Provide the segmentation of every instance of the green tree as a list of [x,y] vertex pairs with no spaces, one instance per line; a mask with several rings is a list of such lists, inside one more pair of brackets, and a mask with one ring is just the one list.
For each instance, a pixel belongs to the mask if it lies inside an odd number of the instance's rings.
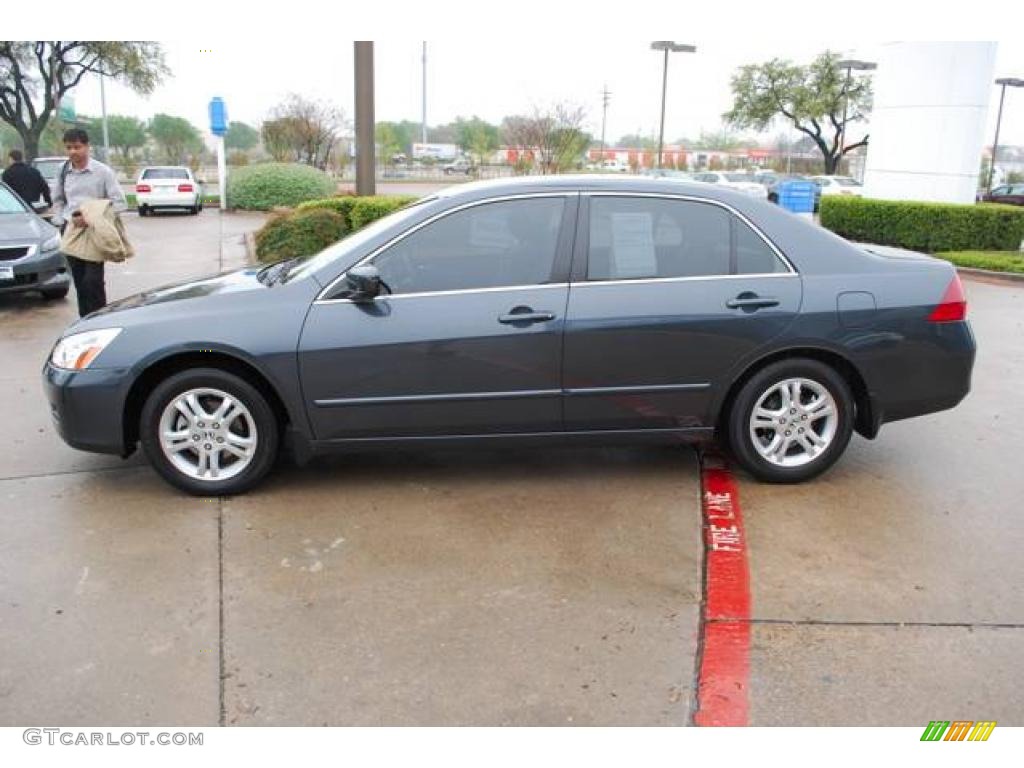
[[[145,146],[147,139],[146,125],[143,121],[135,117],[120,115],[108,115],[108,134],[111,147],[117,151],[124,163],[130,162],[133,151]],[[102,128],[101,121],[96,121],[99,125],[99,136],[102,136]]]
[[638,134],[628,134],[619,138],[617,146],[628,148],[636,148],[644,150],[653,151],[657,151],[657,141],[656,137],[646,137]]
[[198,130],[187,119],[164,114],[157,114],[151,120],[149,126],[149,132],[153,139],[160,149],[166,162],[174,164],[188,163],[202,152],[203,142]]
[[867,135],[852,143],[842,134],[849,124],[864,120],[871,107],[871,86],[869,77],[854,75],[848,78],[847,73],[838,66],[839,56],[826,51],[807,66],[795,65],[788,61],[775,59],[765,63],[741,67],[731,80],[734,102],[733,108],[722,116],[734,127],[765,130],[776,117],[782,117],[811,139],[823,156],[825,174],[834,173],[844,155],[868,143]]
[[379,147],[380,157],[386,164],[390,164],[394,155],[401,151],[403,146],[402,137],[395,123],[388,122],[376,123],[375,130],[375,141]]
[[487,164],[491,154],[497,149],[500,143],[500,127],[491,124],[474,115],[473,117],[468,119],[457,117],[454,123],[456,133],[457,143],[463,151],[473,156],[479,166]]
[[237,121],[231,121],[225,136],[225,147],[228,149],[235,149],[247,151],[253,148],[259,143],[260,137],[260,133],[253,127],[243,122]]
[[121,82],[141,94],[150,94],[169,72],[164,60],[163,49],[159,43],[142,41],[1,41],[0,46],[0,120],[14,128],[21,139],[27,158],[32,159],[38,156],[40,137],[57,112],[61,100],[78,85],[87,73],[106,76]]

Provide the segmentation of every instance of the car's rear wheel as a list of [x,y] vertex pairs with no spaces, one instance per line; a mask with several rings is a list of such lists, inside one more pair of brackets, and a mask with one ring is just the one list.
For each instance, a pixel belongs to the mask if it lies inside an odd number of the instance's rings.
[[143,205],[138,206],[138,212],[139,216],[147,216],[149,213],[149,209]]
[[141,415],[140,436],[145,453],[156,470],[172,485],[193,495],[220,496],[242,493],[256,485],[270,469],[277,454],[279,431],[274,414],[263,395],[244,379],[219,369],[206,368],[188,370],[171,376],[156,387],[147,399]]
[[839,373],[820,361],[803,358],[792,358],[772,363],[756,373],[742,386],[733,403],[728,419],[728,440],[733,453],[743,468],[759,479],[770,482],[789,483],[810,479],[825,471],[842,455],[852,435],[854,419],[854,401],[849,386]]

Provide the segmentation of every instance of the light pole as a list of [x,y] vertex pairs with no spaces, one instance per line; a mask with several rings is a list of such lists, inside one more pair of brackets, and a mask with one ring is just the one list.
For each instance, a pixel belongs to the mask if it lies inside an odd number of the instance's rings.
[[610,93],[605,85],[602,92],[602,103],[603,107],[602,116],[602,122],[599,161],[603,163],[605,148],[605,135],[607,111],[610,100]]
[[355,41],[354,46],[356,161],[356,193],[361,196],[369,196],[375,194],[375,147],[374,90],[374,46],[372,41]]
[[847,116],[849,99],[849,89],[852,70],[865,71],[875,70],[877,67],[877,63],[851,59],[838,61],[837,65],[846,70],[846,78],[844,88],[844,103],[843,120],[841,124],[840,140],[839,145],[839,157],[837,163],[837,168],[842,159],[843,151],[845,147]]
[[667,85],[667,77],[668,57],[670,52],[696,52],[696,46],[676,43],[671,41],[653,41],[650,49],[664,51],[662,99],[657,160],[657,168],[661,168],[662,164],[664,129],[665,111]]
[[997,156],[1001,119],[1006,88],[1007,86],[1016,87],[1024,87],[1024,79],[1008,78],[1000,78],[995,81],[996,84],[1001,86],[1001,92],[994,140],[988,178],[986,186],[986,192],[991,195],[994,170]]

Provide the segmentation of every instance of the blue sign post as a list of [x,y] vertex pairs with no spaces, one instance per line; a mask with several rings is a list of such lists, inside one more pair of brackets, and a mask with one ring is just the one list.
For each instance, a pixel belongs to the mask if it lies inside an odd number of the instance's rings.
[[219,207],[222,212],[226,207],[226,164],[224,138],[228,130],[228,118],[226,105],[222,97],[213,97],[209,104],[210,130],[217,138],[218,179],[219,189]]

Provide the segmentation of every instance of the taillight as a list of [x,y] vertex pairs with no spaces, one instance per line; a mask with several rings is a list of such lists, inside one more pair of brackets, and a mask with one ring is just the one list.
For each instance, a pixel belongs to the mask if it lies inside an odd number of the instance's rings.
[[139,184],[136,187],[136,193],[151,193],[151,185]]
[[955,274],[948,286],[941,300],[928,317],[928,322],[949,322],[962,321],[966,319],[967,304],[959,276]]
[[179,184],[178,187],[178,192],[192,192],[194,187],[190,184]]

